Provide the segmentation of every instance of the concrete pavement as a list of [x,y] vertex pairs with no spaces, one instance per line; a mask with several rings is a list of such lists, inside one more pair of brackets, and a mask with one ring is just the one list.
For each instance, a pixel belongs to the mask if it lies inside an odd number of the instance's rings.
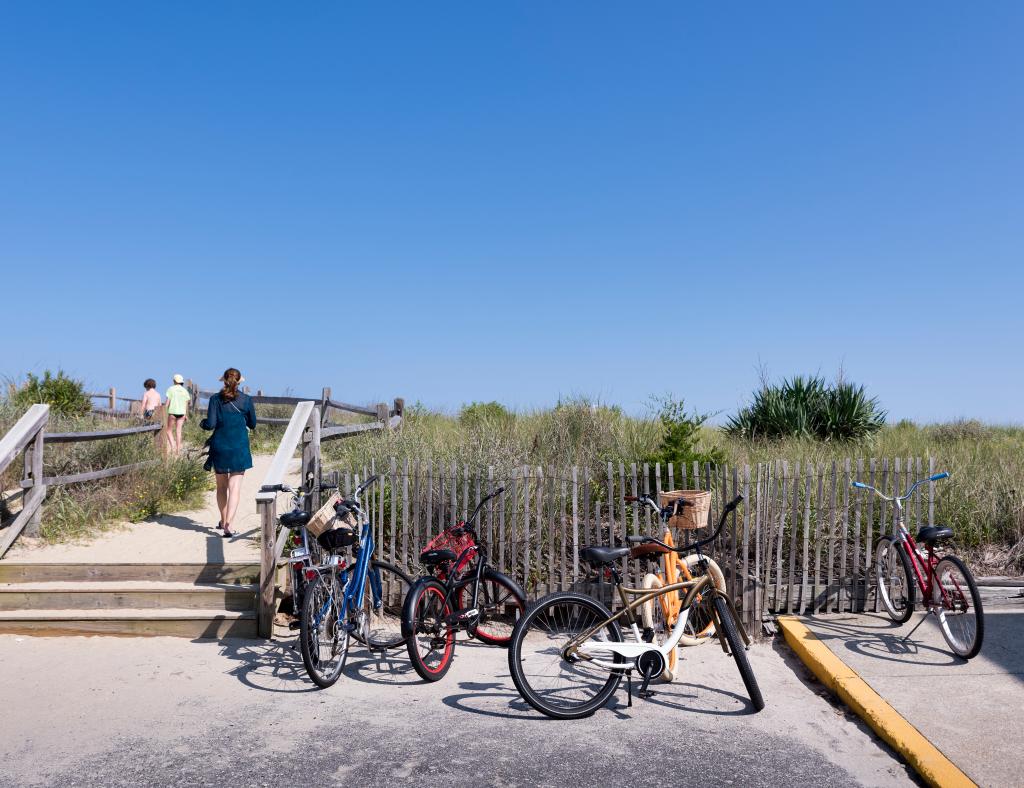
[[847,614],[801,618],[802,623],[977,784],[987,786],[1021,785],[1021,754],[1024,750],[1024,731],[1015,716],[1024,705],[1024,605],[1012,604],[986,608],[983,652],[968,662],[951,654],[933,618],[919,612],[906,625],[896,625],[885,614]]
[[0,719],[0,785],[227,785],[332,784],[385,785],[442,780],[509,785],[678,785],[699,775],[701,784],[766,786],[805,785],[912,785],[915,777],[855,716],[836,704],[783,645],[758,644],[749,652],[768,705],[761,714],[753,714],[734,664],[714,643],[683,651],[681,679],[627,709],[624,689],[611,706],[582,721],[558,722],[541,717],[521,701],[509,677],[505,651],[460,641],[454,666],[443,681],[430,685],[419,682],[402,650],[386,661],[354,647],[345,676],[330,690],[318,691],[305,677],[299,656],[280,643],[242,640],[195,642],[171,638],[34,638],[2,636],[0,640],[0,692],[6,712]]

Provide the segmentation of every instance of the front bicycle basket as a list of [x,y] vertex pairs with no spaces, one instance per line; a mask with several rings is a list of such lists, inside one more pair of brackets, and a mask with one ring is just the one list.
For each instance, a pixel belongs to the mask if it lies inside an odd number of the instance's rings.
[[668,525],[684,530],[695,530],[708,526],[711,500],[711,495],[710,491],[694,490],[673,490],[659,493],[659,503],[664,508],[678,501],[675,513],[668,519]]
[[334,505],[340,500],[340,496],[336,492],[328,500],[310,519],[306,526],[307,532],[316,537],[320,536],[330,528],[335,517]]
[[461,524],[446,529],[430,540],[421,554],[421,561],[425,561],[425,556],[433,551],[450,550],[456,557],[462,555],[465,550],[475,544],[471,535],[465,532],[455,533],[461,528]]

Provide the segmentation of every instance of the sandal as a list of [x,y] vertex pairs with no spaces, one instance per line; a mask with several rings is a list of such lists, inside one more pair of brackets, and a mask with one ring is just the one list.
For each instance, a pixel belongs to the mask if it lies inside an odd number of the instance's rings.
[[219,521],[216,527],[219,530],[223,530],[224,528],[223,522],[221,522]]
[[234,532],[230,531],[226,528],[223,529],[222,537],[225,538],[230,538],[236,535]]

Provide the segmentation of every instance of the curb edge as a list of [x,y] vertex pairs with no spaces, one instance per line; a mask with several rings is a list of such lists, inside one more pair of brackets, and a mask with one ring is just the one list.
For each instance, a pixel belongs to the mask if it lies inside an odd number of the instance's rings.
[[779,616],[777,621],[789,646],[822,683],[870,726],[881,738],[901,755],[930,786],[977,786],[974,782],[876,692],[851,668],[837,656],[823,643],[795,616]]

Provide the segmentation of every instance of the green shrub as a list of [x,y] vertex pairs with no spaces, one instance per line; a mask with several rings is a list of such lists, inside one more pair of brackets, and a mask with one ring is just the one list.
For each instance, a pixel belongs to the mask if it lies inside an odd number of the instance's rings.
[[25,382],[14,390],[11,396],[12,403],[23,410],[34,404],[44,403],[49,404],[53,413],[70,417],[84,415],[91,411],[91,401],[85,392],[83,383],[68,376],[60,369],[55,376],[47,369],[41,378],[32,373],[27,374]]
[[776,384],[765,384],[755,394],[753,403],[730,418],[725,427],[726,434],[751,439],[802,438],[825,441],[859,441],[875,433],[885,425],[885,412],[879,408],[877,398],[869,398],[863,387],[841,380],[830,386],[821,378],[796,376]]
[[495,401],[489,402],[475,402],[464,405],[459,412],[458,419],[461,425],[468,427],[494,426],[499,427],[506,426],[515,417],[505,406]]
[[710,414],[688,413],[684,401],[666,398],[661,400],[659,418],[662,428],[662,436],[657,451],[645,459],[651,464],[659,463],[663,466],[670,462],[677,468],[684,464],[688,466],[693,462],[718,464],[726,462],[726,454],[721,448],[704,445],[702,425],[710,418]]

